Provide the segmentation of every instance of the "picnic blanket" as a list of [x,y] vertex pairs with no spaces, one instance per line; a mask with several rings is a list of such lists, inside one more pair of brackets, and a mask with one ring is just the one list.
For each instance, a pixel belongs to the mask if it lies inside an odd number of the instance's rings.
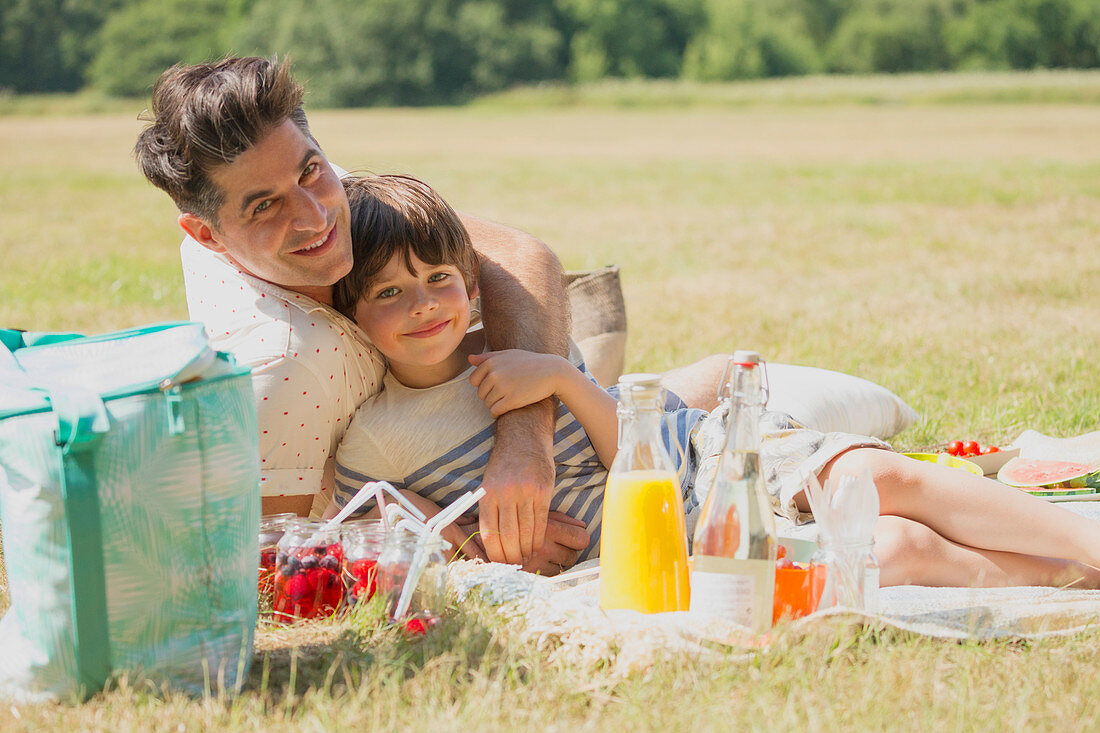
[[[549,655],[577,663],[610,664],[623,673],[646,668],[663,652],[680,650],[709,654],[715,642],[750,649],[767,645],[767,638],[754,638],[745,628],[715,620],[702,624],[685,613],[645,614],[629,611],[602,611],[598,605],[599,585],[598,574],[581,576],[574,582],[540,578],[509,565],[463,562],[452,565],[450,590],[460,598],[478,592],[510,619],[509,631],[545,647]],[[947,639],[1035,638],[1074,634],[1100,626],[1100,591],[1042,587],[978,588],[943,588],[900,586],[881,589],[879,613],[869,615],[842,608],[820,611],[791,624],[814,624],[829,616],[846,615],[928,636]],[[1058,439],[1028,430],[1017,442],[1023,456],[1100,463],[1100,431],[1069,439]],[[1100,501],[1063,502],[1063,508],[1100,520]]]

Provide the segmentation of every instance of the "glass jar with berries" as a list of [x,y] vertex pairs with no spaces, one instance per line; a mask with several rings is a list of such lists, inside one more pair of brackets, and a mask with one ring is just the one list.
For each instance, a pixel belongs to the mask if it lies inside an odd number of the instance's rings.
[[346,601],[349,606],[353,606],[359,602],[365,602],[374,596],[377,586],[377,564],[383,548],[387,533],[381,520],[358,520],[344,524],[342,531],[343,542],[345,554],[344,580],[347,591]]
[[340,527],[323,531],[324,524],[306,519],[294,519],[287,522],[285,533],[278,543],[273,607],[275,620],[288,623],[298,619],[309,619],[330,616],[341,607],[345,589],[341,577],[344,560],[344,551],[340,539]]
[[294,512],[261,516],[258,537],[259,553],[258,586],[259,608],[262,613],[271,612],[274,598],[274,582],[276,567],[277,544],[284,534],[287,522],[298,517]]
[[[387,617],[393,620],[420,618],[433,622],[441,616],[446,602],[447,563],[444,554],[444,540],[436,535],[421,537],[413,533],[401,530],[396,530],[389,533],[378,561],[378,592],[387,596]],[[403,592],[412,594],[405,609],[398,608]],[[414,580],[410,575],[415,575],[415,587],[405,591],[406,580]]]

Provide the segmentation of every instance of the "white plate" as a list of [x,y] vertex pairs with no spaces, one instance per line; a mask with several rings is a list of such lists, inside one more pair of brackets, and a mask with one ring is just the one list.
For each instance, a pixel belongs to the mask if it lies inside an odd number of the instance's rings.
[[1095,492],[1091,494],[1042,496],[1039,497],[1051,502],[1063,502],[1086,501],[1096,501],[1100,500],[1100,492]]

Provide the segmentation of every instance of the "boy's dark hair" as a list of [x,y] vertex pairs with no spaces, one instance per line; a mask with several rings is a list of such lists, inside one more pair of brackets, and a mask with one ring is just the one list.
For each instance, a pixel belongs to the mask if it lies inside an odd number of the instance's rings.
[[224,202],[224,193],[211,180],[210,173],[216,167],[230,163],[246,150],[256,144],[269,132],[289,119],[308,137],[312,139],[302,105],[303,89],[291,76],[288,63],[272,58],[244,57],[188,66],[175,65],[163,73],[153,87],[150,123],[139,135],[134,151],[139,165],[147,179],[170,196],[181,211],[192,213],[219,227],[218,211]]
[[452,208],[427,184],[413,177],[398,175],[380,175],[359,177],[344,177],[343,183],[350,205],[354,264],[350,273],[335,284],[333,298],[336,309],[352,318],[356,304],[396,253],[402,254],[408,269],[412,271],[412,254],[428,265],[453,265],[462,275],[467,293],[472,293],[476,285],[480,263],[467,231]]

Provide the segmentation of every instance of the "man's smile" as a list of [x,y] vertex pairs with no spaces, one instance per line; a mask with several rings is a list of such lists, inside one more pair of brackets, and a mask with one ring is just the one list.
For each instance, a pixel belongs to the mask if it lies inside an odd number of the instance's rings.
[[326,235],[322,238],[314,241],[299,249],[292,251],[291,254],[307,256],[317,256],[328,252],[332,247],[336,238],[336,226],[335,222],[330,227]]

